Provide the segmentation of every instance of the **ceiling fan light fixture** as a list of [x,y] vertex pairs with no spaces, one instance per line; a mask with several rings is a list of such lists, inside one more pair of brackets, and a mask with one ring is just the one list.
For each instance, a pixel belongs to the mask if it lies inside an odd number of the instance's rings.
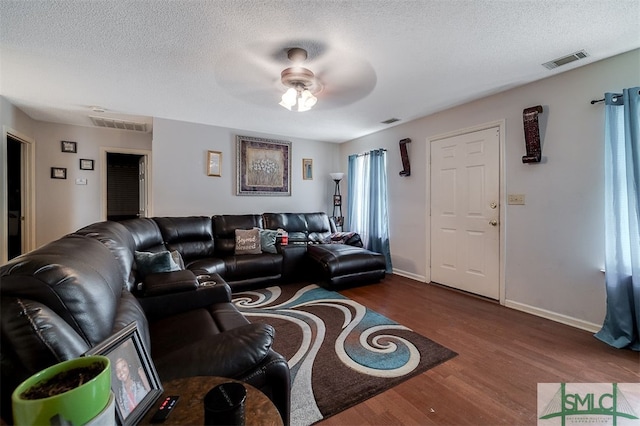
[[281,101],[279,104],[284,107],[291,111],[292,107],[296,104],[298,95],[297,90],[293,88],[289,88],[282,96]]
[[[280,105],[290,110],[297,104],[297,111],[302,112],[310,110],[317,102],[317,98],[313,94],[310,89],[317,89],[319,85],[313,72],[308,69],[301,66],[295,66],[284,69],[281,73],[281,81],[284,86],[289,88],[282,96]],[[307,58],[307,53],[304,49],[298,48],[293,48],[288,50],[288,58],[293,61],[300,61]]]

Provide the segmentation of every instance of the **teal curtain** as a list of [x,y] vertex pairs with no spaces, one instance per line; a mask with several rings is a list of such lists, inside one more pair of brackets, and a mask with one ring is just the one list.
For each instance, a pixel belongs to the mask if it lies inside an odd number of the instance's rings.
[[359,233],[365,247],[369,250],[383,254],[386,259],[386,271],[390,273],[392,268],[389,239],[387,177],[387,171],[386,151],[378,148],[363,155],[349,155],[348,168],[348,224],[351,231]]
[[639,200],[640,182],[640,86],[623,90],[622,94],[605,93],[605,275],[607,299],[607,311],[602,329],[596,334],[597,338],[617,348],[628,348],[640,351],[640,230],[639,226],[640,212]]

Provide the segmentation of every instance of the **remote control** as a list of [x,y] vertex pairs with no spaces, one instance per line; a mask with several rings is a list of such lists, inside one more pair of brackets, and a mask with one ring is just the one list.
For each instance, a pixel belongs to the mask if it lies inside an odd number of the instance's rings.
[[175,406],[180,396],[167,396],[161,404],[151,420],[151,423],[160,423],[164,421],[168,417],[172,410]]

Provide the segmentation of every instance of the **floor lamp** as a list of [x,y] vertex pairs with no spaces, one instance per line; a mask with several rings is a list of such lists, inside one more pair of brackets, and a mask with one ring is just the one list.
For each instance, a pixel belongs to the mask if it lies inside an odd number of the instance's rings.
[[342,231],[343,224],[342,207],[342,201],[340,191],[340,181],[344,178],[344,173],[340,172],[336,172],[334,173],[330,173],[331,178],[335,181],[335,188],[333,198],[333,219],[338,230],[338,231]]

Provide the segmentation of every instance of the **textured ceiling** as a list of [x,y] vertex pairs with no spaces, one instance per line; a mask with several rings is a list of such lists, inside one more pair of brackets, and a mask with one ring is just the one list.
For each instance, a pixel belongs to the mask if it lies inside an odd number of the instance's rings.
[[[389,127],[380,122],[396,116],[403,122],[640,47],[640,2],[636,0],[385,0],[352,0],[66,1],[0,1],[0,94],[36,120],[91,126],[89,114],[151,122],[151,116],[314,140],[342,142]],[[305,113],[291,112],[277,105],[284,90],[279,80],[281,70],[291,65],[285,54],[288,47],[304,47],[310,52],[305,66],[315,72],[323,84],[316,107]],[[583,49],[590,55],[586,59],[549,71],[540,64]],[[104,107],[106,113],[92,113],[90,106]]]

